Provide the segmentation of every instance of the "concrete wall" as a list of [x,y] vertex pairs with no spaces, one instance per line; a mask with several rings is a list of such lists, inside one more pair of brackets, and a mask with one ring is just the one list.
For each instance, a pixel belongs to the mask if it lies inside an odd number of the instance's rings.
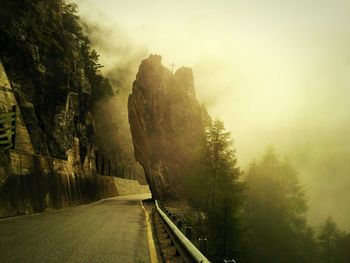
[[42,212],[46,210],[57,209],[89,202],[113,196],[144,193],[150,192],[147,185],[140,185],[138,181],[108,176],[102,176],[95,173],[89,173],[84,169],[78,170],[71,165],[69,161],[45,157],[11,150],[7,156],[1,155],[0,164],[5,165],[6,174],[1,176],[0,187],[0,217],[4,217]]
[[140,185],[138,181],[136,180],[132,180],[128,179],[120,178],[115,177],[115,183],[118,196],[119,195],[137,194],[144,193],[150,193],[149,186],[147,185]]
[[80,173],[75,173],[68,161],[23,153],[11,150],[8,156],[1,155],[1,164],[5,165],[6,175],[1,177],[0,188],[0,217],[4,217],[25,214],[40,212],[50,209],[58,209],[117,195],[118,194],[114,178],[110,177]]

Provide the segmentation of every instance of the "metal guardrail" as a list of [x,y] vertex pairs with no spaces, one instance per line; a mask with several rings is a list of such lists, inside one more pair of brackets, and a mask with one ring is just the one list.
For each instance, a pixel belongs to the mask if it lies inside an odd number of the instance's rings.
[[182,257],[186,263],[194,263],[192,262],[201,263],[210,263],[210,262],[192,243],[177,227],[160,208],[158,204],[157,200],[155,200],[156,209],[162,218],[164,222],[164,226],[169,236],[176,248],[179,253]]

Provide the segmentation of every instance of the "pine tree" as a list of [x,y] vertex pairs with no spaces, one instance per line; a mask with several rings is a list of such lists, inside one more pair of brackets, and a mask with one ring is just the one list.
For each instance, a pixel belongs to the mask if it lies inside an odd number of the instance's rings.
[[240,170],[237,165],[237,160],[230,133],[226,131],[223,122],[217,118],[213,121],[208,118],[206,124],[207,129],[206,133],[206,137],[202,145],[202,149],[198,157],[187,172],[188,199],[192,207],[205,213],[206,217],[204,224],[206,227],[206,235],[208,242],[208,257],[214,262],[223,262],[224,258],[240,260],[239,262],[243,262],[243,244],[242,240],[243,234],[242,224],[241,219],[243,198],[243,183],[239,182],[240,176]]
[[341,262],[340,257],[340,252],[339,245],[342,239],[343,235],[334,221],[332,217],[328,217],[320,226],[319,231],[317,238],[318,244],[319,245],[318,262],[327,263],[334,263]]
[[211,188],[209,192],[208,204],[215,206],[217,195],[221,192],[228,193],[231,189],[231,185],[233,181],[238,179],[240,173],[238,168],[236,167],[237,163],[235,152],[232,145],[232,141],[230,137],[230,133],[225,131],[224,124],[221,120],[215,119],[212,124],[209,128],[207,132],[207,147],[208,155],[210,159],[210,164],[212,168],[212,172],[210,180]]
[[295,169],[290,165],[288,161],[280,161],[271,147],[259,162],[253,162],[250,166],[247,177],[247,200],[245,208],[246,220],[251,233],[250,240],[251,249],[254,253],[252,262],[306,262],[310,263],[313,259],[314,244],[313,237],[313,231],[306,223],[306,216],[307,208],[305,194],[303,189],[298,180],[297,173]]
[[339,250],[340,262],[343,262],[350,263],[350,233],[344,233],[341,238],[339,244]]
[[226,258],[241,258],[241,253],[240,247],[242,233],[240,216],[241,212],[241,207],[243,199],[243,190],[242,185],[239,181],[240,171],[237,165],[237,160],[232,141],[229,132],[225,131],[223,122],[219,119],[215,119],[207,130],[204,157],[205,163],[204,168],[206,175],[206,192],[201,196],[206,196],[204,210],[207,214],[208,241],[209,245],[210,257],[215,261],[221,261]]

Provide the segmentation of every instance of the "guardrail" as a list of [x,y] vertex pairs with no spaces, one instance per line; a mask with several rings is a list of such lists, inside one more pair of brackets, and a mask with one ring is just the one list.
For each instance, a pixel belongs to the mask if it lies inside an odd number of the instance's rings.
[[157,200],[155,200],[155,203],[157,211],[160,215],[164,222],[164,227],[167,233],[181,256],[186,263],[194,263],[192,262],[201,263],[210,263],[210,261],[194,246],[191,242],[177,227],[160,208]]

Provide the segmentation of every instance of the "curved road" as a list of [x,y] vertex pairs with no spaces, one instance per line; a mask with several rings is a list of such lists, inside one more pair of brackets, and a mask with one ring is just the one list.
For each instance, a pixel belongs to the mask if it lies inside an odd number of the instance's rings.
[[139,201],[150,197],[150,193],[141,195],[134,195],[105,199],[94,203],[28,216],[11,218],[0,221],[0,263],[27,263],[31,262],[56,263],[135,263],[149,262],[149,255],[144,214]]

